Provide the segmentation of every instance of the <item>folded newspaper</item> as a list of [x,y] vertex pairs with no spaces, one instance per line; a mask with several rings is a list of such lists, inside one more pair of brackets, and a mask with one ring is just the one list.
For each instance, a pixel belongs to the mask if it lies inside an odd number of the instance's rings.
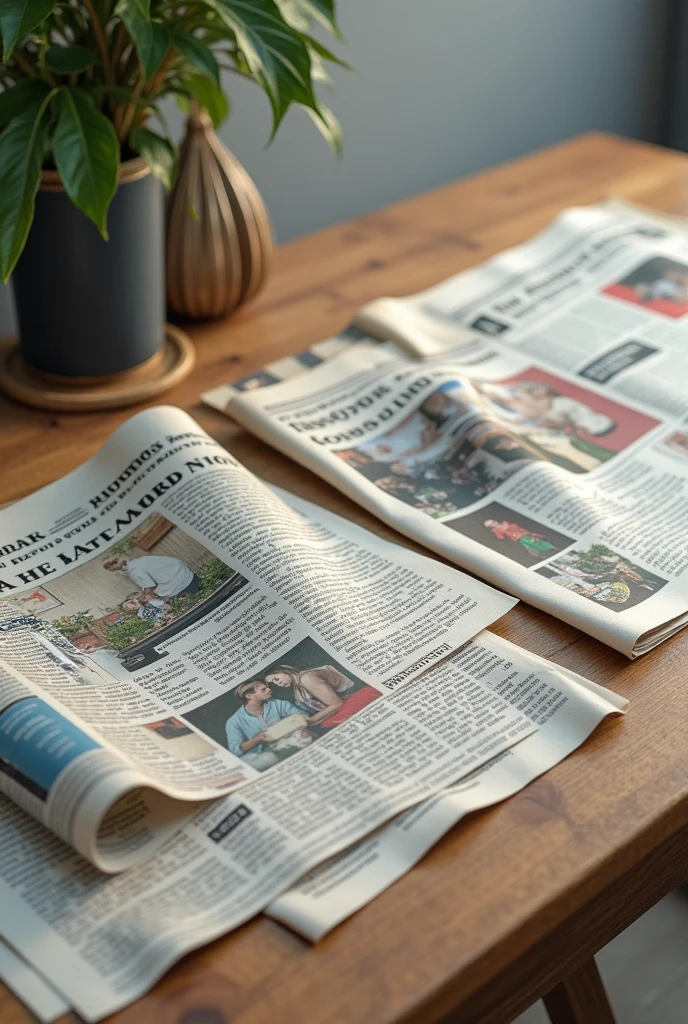
[[[0,946],[0,977],[44,1020],[51,1021],[73,1005],[86,1020],[97,1020],[144,993],[180,956],[237,926],[267,904],[267,913],[314,942],[408,871],[461,817],[515,794],[578,747],[605,717],[623,712],[627,703],[612,693],[484,631],[444,663],[429,670],[423,678],[361,713],[350,725],[345,759],[333,748],[314,770],[302,753],[292,763],[303,770],[244,790],[240,803],[228,797],[198,815],[143,864],[113,878],[100,874],[10,804],[2,804],[2,845],[12,855],[8,864],[0,863],[1,933],[13,949]],[[463,770],[457,763],[445,770],[442,752],[456,743],[456,730],[466,726],[477,701],[488,696],[503,709],[526,717],[535,731],[450,786]],[[435,794],[296,881],[328,846],[334,850],[359,831],[361,813],[372,823],[382,799],[391,800],[397,782],[417,793],[440,786]],[[404,715],[416,718],[413,730],[394,729]],[[475,734],[468,728],[463,749],[476,746]],[[457,879],[456,902],[470,879]],[[311,841],[319,846],[314,856],[307,850]]]
[[46,1021],[73,1005],[86,1020],[98,1020],[140,995],[181,955],[240,924],[263,909],[315,940],[405,872],[462,815],[515,792],[579,745],[603,718],[626,707],[618,697],[483,631],[515,602],[468,576],[385,541],[299,498],[267,488],[178,409],[161,408],[140,414],[119,429],[97,456],[68,477],[0,513],[0,934],[0,976]]
[[0,513],[0,789],[104,872],[119,872],[152,853],[200,803],[229,793],[306,748],[444,658],[513,605],[514,600],[450,568],[377,540],[374,536],[293,497],[277,495],[246,470],[181,411],[164,408],[139,415],[123,426],[91,461],[62,480]]
[[688,230],[683,222],[613,201],[597,206],[569,210],[538,238],[409,299],[381,299],[363,308],[350,329],[242,381],[207,393],[203,399],[326,479],[390,525],[465,568],[605,642],[631,658],[644,653],[683,627],[688,619],[688,551],[682,542],[688,523]]

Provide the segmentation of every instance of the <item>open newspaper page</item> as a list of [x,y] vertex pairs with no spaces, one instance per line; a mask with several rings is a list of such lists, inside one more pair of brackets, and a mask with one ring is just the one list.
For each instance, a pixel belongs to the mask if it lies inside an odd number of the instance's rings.
[[205,397],[263,438],[324,477],[388,523],[450,559],[635,658],[684,626],[688,612],[687,554],[680,542],[688,523],[688,396],[684,385],[688,371],[688,230],[679,222],[613,203],[569,211],[539,238],[413,298],[380,300],[362,309],[354,329],[266,372]]
[[365,531],[294,499],[291,506],[260,482],[181,411],[163,408],[139,415],[124,425],[92,460],[66,478],[0,513],[0,789],[103,870],[119,871],[152,851],[193,812],[193,804],[230,792],[269,771],[284,772],[284,762],[297,753],[317,759],[316,745],[384,695],[417,677],[511,607],[514,601],[454,570],[381,541]]
[[[475,776],[475,770],[487,764],[493,779],[489,794],[473,800],[475,808],[509,794],[552,765],[582,741],[605,716],[617,713],[625,703],[600,688],[583,686],[557,668],[485,632],[408,685],[371,704],[277,772],[269,772],[239,791],[203,809],[144,863],[116,876],[104,876],[8,801],[0,802],[0,849],[9,852],[0,859],[0,934],[88,1020],[97,1020],[144,993],[179,956],[244,922],[274,900],[316,865],[351,846],[392,816],[444,792],[439,819],[431,804],[423,804],[427,827],[398,821],[389,868],[362,875],[359,895],[333,887],[332,865],[327,868],[327,886],[333,890],[331,904],[319,893],[317,914],[282,911],[280,917],[314,938],[359,906],[410,866],[463,813],[443,801],[453,799],[452,785],[469,777],[469,790],[489,774]],[[524,759],[498,760],[507,749],[517,751],[542,731],[544,742]],[[357,871],[367,866],[354,854]]]
[[623,714],[628,702],[610,691],[485,631],[453,658],[454,663],[475,672],[480,671],[483,681],[525,712],[539,725],[537,732],[491,760],[456,785],[419,804],[329,862],[316,868],[266,908],[265,912],[314,942],[408,872],[434,844],[467,814],[491,806],[518,792],[575,750],[614,708]]

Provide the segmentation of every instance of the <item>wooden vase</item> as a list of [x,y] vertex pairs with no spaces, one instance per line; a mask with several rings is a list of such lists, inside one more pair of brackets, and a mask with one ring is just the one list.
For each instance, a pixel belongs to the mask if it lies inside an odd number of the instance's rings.
[[271,263],[274,244],[269,218],[257,188],[243,167],[222,144],[214,132],[210,116],[203,110],[191,113],[187,123],[187,134],[181,149],[178,179],[169,199],[167,218],[167,294],[169,306],[180,316],[194,318],[218,317],[226,315],[253,297],[265,282]]

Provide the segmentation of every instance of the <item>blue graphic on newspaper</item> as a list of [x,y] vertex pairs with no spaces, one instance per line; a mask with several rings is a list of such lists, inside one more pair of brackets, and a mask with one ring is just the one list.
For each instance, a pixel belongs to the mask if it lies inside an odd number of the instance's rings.
[[0,712],[0,771],[21,785],[41,800],[46,800],[51,786],[66,766],[87,751],[101,747],[98,743],[40,698],[30,697],[17,700]]

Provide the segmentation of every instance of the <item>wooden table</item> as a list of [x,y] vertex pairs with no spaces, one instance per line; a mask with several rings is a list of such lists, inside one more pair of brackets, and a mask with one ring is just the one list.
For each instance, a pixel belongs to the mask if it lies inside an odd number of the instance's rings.
[[[688,787],[687,632],[633,664],[601,643],[522,604],[495,627],[505,637],[607,685],[632,699],[628,718],[605,722],[583,748],[520,794],[458,827],[415,869],[315,947],[262,917],[181,962],[146,998],[111,1018],[119,1024],[429,1024],[445,1019],[458,1024],[504,1024],[547,992],[549,1010],[561,1024],[604,1024],[610,1019],[591,956],[688,875]],[[167,400],[186,408],[214,436],[254,470],[388,537],[393,534],[349,501],[197,402],[200,391],[249,373],[278,356],[298,351],[343,327],[361,304],[380,295],[413,293],[527,238],[567,205],[591,203],[613,193],[663,210],[688,213],[688,156],[601,134],[586,136],[281,248],[272,282],[257,303],[228,322],[192,328],[200,359],[195,374]],[[1,500],[16,499],[78,465],[132,412],[59,416],[27,410],[2,399],[0,403]],[[0,1020],[5,1024],[24,1024],[34,1018],[0,987]]]

